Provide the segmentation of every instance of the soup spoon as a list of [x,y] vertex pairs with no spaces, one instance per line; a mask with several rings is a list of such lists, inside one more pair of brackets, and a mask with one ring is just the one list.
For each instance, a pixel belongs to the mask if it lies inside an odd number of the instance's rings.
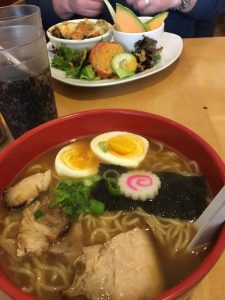
[[198,230],[197,234],[195,235],[193,239],[187,247],[190,252],[193,248],[199,246],[203,245],[209,242],[220,226],[225,220],[225,185],[210,203],[204,211],[200,216],[195,222],[195,226]]

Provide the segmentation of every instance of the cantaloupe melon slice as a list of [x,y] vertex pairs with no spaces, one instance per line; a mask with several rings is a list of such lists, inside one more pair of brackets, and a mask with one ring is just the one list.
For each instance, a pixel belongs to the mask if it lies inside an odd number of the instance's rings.
[[134,13],[128,8],[118,3],[116,5],[116,14],[115,19],[116,19],[115,23],[116,29],[122,32],[133,33],[145,32],[146,30],[144,25]]
[[167,17],[168,16],[168,12],[163,12],[161,13],[160,13],[155,16],[146,22],[145,21],[144,25],[147,31],[155,30],[156,29],[160,27]]

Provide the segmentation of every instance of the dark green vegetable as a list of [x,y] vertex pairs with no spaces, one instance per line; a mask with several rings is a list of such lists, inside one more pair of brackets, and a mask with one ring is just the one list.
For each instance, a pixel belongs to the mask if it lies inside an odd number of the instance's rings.
[[51,64],[55,68],[65,71],[65,73],[67,77],[71,77],[77,79],[96,80],[100,79],[96,75],[94,70],[90,64],[89,65],[88,59],[89,51],[86,50],[88,49],[82,49],[84,50],[80,51],[76,49],[68,48],[63,44],[61,44],[59,48],[53,48],[52,52],[54,53]]
[[52,200],[49,205],[49,208],[54,208],[60,206],[62,206],[65,214],[70,215],[75,218],[79,217],[80,213],[88,213],[101,214],[104,212],[105,208],[103,203],[92,198],[91,196],[91,192],[96,183],[100,178],[99,176],[94,176],[83,179],[65,179],[61,181],[57,188],[53,189],[53,196]]
[[86,66],[81,69],[80,75],[80,79],[91,80],[89,81],[100,79],[100,78],[96,76],[95,72],[91,64],[90,64]]
[[120,188],[118,182],[118,180],[114,178],[106,177],[108,178],[105,178],[107,185],[108,190],[110,194],[115,195],[121,194],[120,193]]
[[64,44],[60,44],[62,45],[58,48],[53,48],[52,52],[54,53],[54,56],[52,60],[52,66],[54,67],[65,71],[72,67],[76,68],[77,67],[80,65],[80,61],[82,60],[83,56],[81,52],[80,53],[77,49],[73,49],[67,48]]
[[91,199],[90,202],[90,209],[92,213],[99,215],[104,213],[105,209],[105,204],[103,202],[93,199]]
[[[71,48],[67,48],[63,43],[57,48],[54,47],[51,51],[54,55],[51,63],[53,67],[64,71],[66,76],[76,79],[82,79],[90,81],[101,80],[96,74],[94,69],[90,63],[89,58],[90,50],[84,49],[81,51]],[[135,43],[135,50],[130,53],[124,53],[120,55],[125,55],[132,58],[134,55],[138,63],[137,68],[132,72],[127,75],[131,76],[135,73],[138,73],[150,68],[151,68],[160,60],[162,48],[156,48],[157,41],[154,40],[144,36],[144,38]],[[122,78],[127,76],[123,69],[121,74],[121,69],[117,75]]]
[[44,214],[41,210],[36,210],[34,213],[34,218],[37,219],[41,218]]
[[143,38],[143,39],[136,42],[135,45],[135,51],[134,49],[133,54],[136,58],[138,63],[138,66],[136,70],[137,73],[142,72],[147,69],[149,69],[153,67],[159,61],[161,57],[162,47],[158,48],[156,47],[157,43],[157,41],[153,39],[146,37]]

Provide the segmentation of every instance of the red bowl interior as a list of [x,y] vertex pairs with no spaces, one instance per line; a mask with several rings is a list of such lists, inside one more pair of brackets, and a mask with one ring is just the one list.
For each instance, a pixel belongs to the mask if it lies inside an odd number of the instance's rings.
[[[115,110],[97,110],[78,113],[57,119],[44,124],[28,132],[6,147],[0,154],[0,168],[1,172],[0,183],[0,193],[7,187],[18,172],[29,162],[46,150],[75,138],[88,135],[93,135],[109,131],[119,130],[120,131],[128,131],[161,141],[172,147],[191,159],[197,161],[201,171],[205,175],[214,196],[225,184],[225,166],[223,162],[212,148],[200,137],[188,129],[171,120],[160,116],[138,111],[113,109]],[[213,266],[221,254],[225,247],[225,226],[223,226],[216,240],[212,249],[207,257],[197,269],[181,283],[159,295],[154,300],[165,300],[174,299],[184,294],[197,284],[209,271]],[[24,293],[12,283],[0,269],[0,288],[17,300],[30,300],[35,298]]]

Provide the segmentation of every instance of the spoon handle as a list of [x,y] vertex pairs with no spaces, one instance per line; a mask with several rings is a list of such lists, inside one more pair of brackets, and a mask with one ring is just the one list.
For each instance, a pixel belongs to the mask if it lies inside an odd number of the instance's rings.
[[115,11],[112,6],[110,2],[108,0],[104,0],[104,2],[108,9],[111,15],[114,22],[115,23],[116,22],[116,18],[115,15],[116,15]]
[[0,50],[5,50],[0,53],[6,57],[6,59],[7,59],[12,63],[17,66],[20,70],[26,73],[32,75],[36,75],[24,64],[8,51],[6,51],[0,44]]
[[203,245],[210,241],[218,229],[221,224],[225,221],[225,186],[224,186],[210,203],[198,219],[196,220],[195,225],[197,227],[198,231],[194,238],[193,239],[188,246],[188,250],[191,251],[194,247],[198,246]]

